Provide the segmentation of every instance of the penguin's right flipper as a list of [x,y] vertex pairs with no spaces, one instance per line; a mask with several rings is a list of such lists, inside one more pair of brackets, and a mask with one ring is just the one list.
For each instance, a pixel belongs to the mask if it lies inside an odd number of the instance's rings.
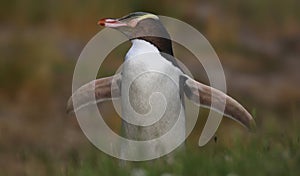
[[116,75],[112,76],[95,80],[92,81],[82,86],[72,94],[67,103],[67,113],[69,113],[77,111],[82,108],[91,104],[95,104],[108,100],[115,98],[119,98],[121,93],[120,89],[121,81],[122,77],[120,73]]

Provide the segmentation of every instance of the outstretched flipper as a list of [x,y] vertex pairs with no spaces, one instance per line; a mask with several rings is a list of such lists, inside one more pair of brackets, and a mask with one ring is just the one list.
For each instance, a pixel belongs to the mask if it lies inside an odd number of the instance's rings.
[[90,104],[96,104],[114,98],[119,98],[120,96],[120,92],[121,74],[117,74],[119,75],[109,76],[111,77],[102,78],[95,80],[92,81],[84,85],[74,92],[68,101],[67,106],[67,113],[74,112],[72,111],[77,111],[82,108],[89,105]]
[[[235,120],[245,126],[249,129],[251,129],[255,126],[255,122],[253,118],[249,112],[240,104],[235,100],[229,96],[222,92],[216,89],[198,82],[184,75],[183,90],[186,96],[196,104],[200,106],[203,106],[214,110],[218,112],[224,112],[224,115]],[[224,111],[222,111],[222,107],[225,107]]]

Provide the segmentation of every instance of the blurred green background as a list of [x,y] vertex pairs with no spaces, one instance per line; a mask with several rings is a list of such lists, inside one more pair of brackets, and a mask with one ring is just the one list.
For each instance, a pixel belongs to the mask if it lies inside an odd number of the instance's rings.
[[[263,0],[241,1],[236,0],[210,1],[187,0],[183,1],[162,0],[144,1],[64,0],[60,1],[50,0],[1,0],[0,5],[0,163],[0,175],[134,175],[249,175],[300,175],[300,169],[300,90],[300,0]],[[75,118],[65,113],[66,102],[71,94],[71,85],[73,70],[80,53],[87,42],[102,28],[96,25],[97,20],[104,17],[119,17],[134,11],[146,11],[183,20],[198,29],[210,42],[220,58],[224,68],[227,80],[228,93],[237,99],[253,114],[258,125],[257,133],[250,133],[234,122],[224,118],[215,138],[204,147],[197,147],[197,142],[206,118],[207,110],[202,109],[196,128],[188,139],[185,154],[176,157],[172,165],[161,160],[140,163],[130,162],[126,167],[120,168],[117,160],[101,152],[92,145],[83,134]],[[128,44],[110,54],[105,63],[106,67],[100,70],[100,75],[105,76],[113,74],[120,64],[128,46]],[[106,102],[99,107],[113,130],[119,130],[119,120],[112,108],[111,102]],[[205,82],[198,65],[185,61],[198,80]]]

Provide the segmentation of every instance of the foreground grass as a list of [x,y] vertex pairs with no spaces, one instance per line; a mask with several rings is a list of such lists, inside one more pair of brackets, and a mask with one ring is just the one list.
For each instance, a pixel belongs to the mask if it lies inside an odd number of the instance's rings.
[[[15,145],[9,144],[6,148],[5,144],[0,145],[0,152],[2,159],[0,163],[0,175],[37,175],[41,176],[45,175],[54,176],[92,176],[96,175],[107,176],[114,175],[153,176],[162,175],[166,176],[171,175],[181,176],[190,175],[226,175],[230,176],[239,175],[263,175],[300,175],[300,133],[298,119],[291,119],[285,124],[280,119],[272,121],[270,117],[267,123],[259,122],[260,126],[255,133],[249,133],[244,129],[240,129],[233,125],[236,123],[228,124],[224,120],[217,132],[217,140],[212,140],[203,147],[197,147],[198,132],[190,136],[187,141],[186,149],[177,153],[170,163],[170,158],[164,158],[146,162],[128,162],[121,168],[119,160],[111,157],[105,154],[90,144],[84,136],[76,135],[76,138],[83,138],[83,142],[75,143],[71,145],[64,142],[56,149],[42,144]],[[72,147],[63,149],[64,145]]]
[[186,155],[177,156],[173,164],[166,163],[166,161],[158,160],[150,162],[136,163],[129,162],[126,167],[119,167],[119,163],[115,160],[103,154],[95,153],[83,159],[79,165],[69,164],[66,170],[60,175],[83,175],[87,176],[98,175],[131,175],[134,173],[143,173],[150,176],[167,174],[178,175],[298,175],[300,171],[298,167],[300,163],[300,155],[296,148],[300,146],[291,146],[293,150],[281,150],[281,147],[277,148],[277,147],[274,148],[266,146],[259,146],[252,144],[251,148],[234,146],[234,147],[230,149],[223,147],[218,147],[210,149],[198,150],[188,150]]
[[79,160],[74,158],[66,165],[64,169],[59,171],[58,175],[76,175],[80,176],[107,175],[145,175],[150,176],[171,174],[172,175],[250,175],[299,175],[300,171],[300,153],[299,149],[300,145],[300,140],[296,133],[293,135],[285,135],[281,132],[275,133],[256,134],[252,135],[246,139],[241,138],[228,145],[220,141],[216,142],[212,141],[206,146],[201,148],[197,147],[192,147],[189,143],[185,152],[177,154],[171,165],[164,160],[160,159],[148,162],[127,162],[126,167],[120,167],[118,160],[106,155],[95,149],[88,151],[84,157]]

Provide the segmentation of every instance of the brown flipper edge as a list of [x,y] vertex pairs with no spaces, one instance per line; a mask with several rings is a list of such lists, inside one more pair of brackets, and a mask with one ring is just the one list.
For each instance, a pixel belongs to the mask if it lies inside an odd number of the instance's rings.
[[250,113],[239,103],[235,100],[221,91],[211,87],[198,82],[192,79],[187,76],[184,76],[183,85],[183,90],[186,96],[197,105],[212,109],[213,110],[218,112],[222,112],[221,108],[219,107],[223,107],[225,106],[224,112],[224,116],[228,117],[238,122],[249,129],[251,131],[255,129],[256,125],[254,120]]
[[120,96],[120,92],[121,74],[118,74],[113,76],[97,79],[92,81],[82,86],[72,94],[67,103],[67,107],[66,109],[68,114],[77,111],[82,108],[91,104],[96,104],[114,98],[119,98]]

